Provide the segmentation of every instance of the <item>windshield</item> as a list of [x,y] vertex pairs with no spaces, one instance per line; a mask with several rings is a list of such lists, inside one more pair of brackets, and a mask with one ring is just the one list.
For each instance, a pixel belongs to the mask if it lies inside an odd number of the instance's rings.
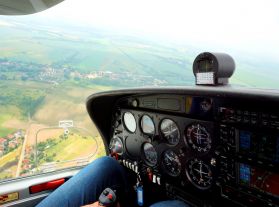
[[67,0],[54,7],[40,13],[24,16],[0,16],[0,160],[0,179],[16,177],[73,166],[83,165],[105,153],[101,138],[89,119],[85,107],[85,98],[94,92],[127,87],[149,86],[153,87],[194,85],[194,76],[192,70],[192,64],[196,56],[203,51],[229,53],[236,61],[236,71],[230,81],[233,86],[265,88],[279,88],[279,58],[279,2],[275,0],[226,1],[216,0],[209,1],[159,0],[142,0],[138,1],[122,0],[115,1],[109,0],[96,1],[88,0],[77,1]]

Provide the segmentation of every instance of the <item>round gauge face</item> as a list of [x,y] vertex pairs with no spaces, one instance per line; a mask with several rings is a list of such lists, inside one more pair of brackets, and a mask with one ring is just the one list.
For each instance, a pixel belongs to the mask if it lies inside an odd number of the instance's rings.
[[143,148],[143,153],[145,158],[146,164],[147,164],[151,166],[153,166],[157,164],[158,156],[157,158],[157,153],[155,149],[152,144],[148,143],[144,143]]
[[113,137],[110,142],[109,149],[110,149],[110,153],[115,153],[119,155],[122,155],[123,153],[123,143],[119,137]]
[[124,115],[124,124],[126,128],[129,132],[134,133],[136,130],[136,122],[135,118],[133,114],[129,112],[125,112]]
[[163,153],[163,161],[162,159],[163,166],[167,174],[171,176],[176,177],[180,175],[181,171],[181,163],[177,155],[171,150],[168,150]]
[[204,190],[210,188],[210,187],[212,183],[212,172],[209,166],[210,165],[205,164],[202,160],[197,159],[193,159],[188,162],[186,168],[186,174],[191,183],[198,188]]
[[210,134],[205,127],[199,124],[192,124],[192,125],[188,127],[186,131],[186,135],[188,143],[191,147],[193,149],[199,152],[208,152],[211,148],[211,139]]
[[155,126],[153,120],[147,115],[143,115],[141,119],[141,128],[143,133],[147,134],[154,135],[155,131]]
[[161,122],[160,129],[163,136],[167,141],[169,144],[174,145],[178,144],[180,139],[180,133],[178,128],[174,121],[173,121],[169,119],[165,119]]

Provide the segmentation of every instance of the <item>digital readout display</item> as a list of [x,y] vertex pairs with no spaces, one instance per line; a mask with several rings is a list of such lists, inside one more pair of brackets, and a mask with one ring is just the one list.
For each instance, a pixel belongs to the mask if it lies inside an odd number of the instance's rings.
[[279,174],[268,171],[264,169],[260,169],[246,164],[240,163],[239,166],[239,180],[240,184],[256,189],[262,192],[279,198],[279,187],[278,189],[279,183]]
[[278,135],[266,134],[268,135],[261,133],[251,132],[247,130],[239,130],[239,152],[246,153],[248,153],[254,157],[270,161],[274,163],[279,163],[279,133]]
[[244,150],[250,150],[251,146],[251,133],[247,131],[241,131],[239,132],[240,140],[240,148]]

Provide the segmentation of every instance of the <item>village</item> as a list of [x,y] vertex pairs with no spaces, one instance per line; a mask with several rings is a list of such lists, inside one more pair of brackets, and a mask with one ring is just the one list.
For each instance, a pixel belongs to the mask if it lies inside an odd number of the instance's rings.
[[8,136],[2,137],[0,137],[0,158],[6,154],[17,148],[18,146],[22,144],[22,141],[24,137],[24,133],[23,130],[19,130],[15,132],[7,135]]
[[27,176],[32,174],[36,171],[35,166],[35,156],[34,158],[35,151],[35,147],[27,146],[26,146],[23,159],[22,161],[22,165],[20,167],[21,171],[20,172],[20,176]]
[[[64,81],[72,79],[76,81],[88,81],[88,84],[96,82],[100,84],[103,83],[107,83],[107,81],[111,81],[115,84],[120,86],[124,84],[129,84],[133,83],[135,85],[144,86],[148,85],[151,86],[155,86],[167,84],[166,80],[157,79],[150,75],[145,75],[128,72],[114,72],[107,70],[103,70],[93,69],[89,72],[81,72],[79,69],[66,67],[61,67],[50,65],[46,65],[30,63],[0,59],[0,65],[1,69],[0,74],[0,80],[16,80],[18,79],[24,81],[30,80],[44,82],[49,83],[53,85],[58,85]],[[20,76],[15,76],[11,75],[16,71],[22,72]],[[23,74],[23,68],[25,72]]]

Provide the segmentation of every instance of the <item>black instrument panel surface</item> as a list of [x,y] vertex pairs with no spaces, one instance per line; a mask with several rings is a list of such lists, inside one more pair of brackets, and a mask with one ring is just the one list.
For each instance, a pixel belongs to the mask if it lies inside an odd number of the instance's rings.
[[[279,177],[279,115],[277,111],[279,94],[249,91],[246,96],[241,91],[235,92],[228,90],[209,89],[208,94],[203,88],[199,93],[194,90],[177,90],[176,94],[172,89],[162,90],[154,90],[148,89],[143,93],[144,89],[138,93],[132,90],[100,95],[88,100],[88,108],[94,105],[92,100],[100,101],[102,96],[109,100],[111,109],[107,114],[111,121],[108,125],[94,122],[109,143],[114,139],[118,139],[116,143],[122,143],[121,150],[119,157],[125,167],[142,174],[148,177],[151,173],[153,177],[148,181],[164,187],[171,198],[175,194],[184,197],[190,193],[193,205],[200,197],[210,202],[210,197],[218,196],[231,202],[235,205],[250,206],[257,204],[266,205],[278,205],[279,195],[278,191]],[[135,130],[128,130],[124,118],[127,113],[132,114],[136,122]],[[88,110],[93,120],[93,111]]]

